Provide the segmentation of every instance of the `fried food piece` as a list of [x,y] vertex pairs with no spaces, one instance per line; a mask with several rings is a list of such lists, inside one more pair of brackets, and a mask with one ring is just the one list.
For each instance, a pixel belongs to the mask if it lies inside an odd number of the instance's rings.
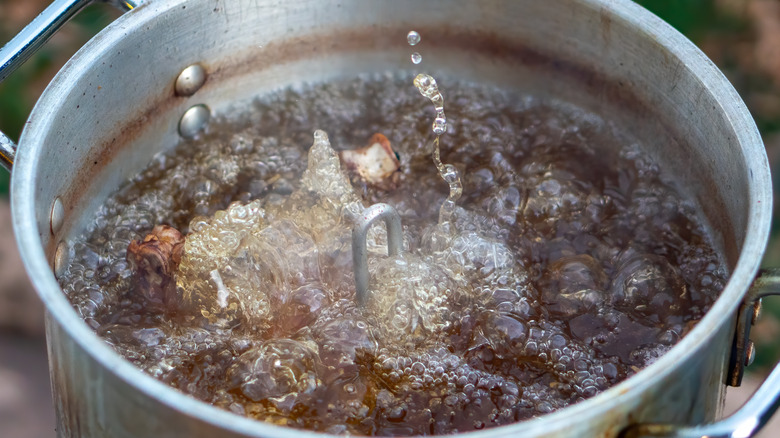
[[367,146],[354,150],[344,150],[339,153],[342,162],[348,170],[354,173],[367,184],[382,188],[386,188],[394,186],[397,182],[398,176],[397,172],[400,167],[400,162],[396,152],[394,152],[387,137],[379,133],[375,133],[370,139]]
[[145,304],[153,311],[171,312],[175,310],[177,306],[176,284],[174,277],[180,262],[185,239],[179,231],[169,225],[158,225],[141,241],[132,241],[128,247],[126,258],[132,270],[138,278],[137,286],[134,290],[135,294],[145,300]]

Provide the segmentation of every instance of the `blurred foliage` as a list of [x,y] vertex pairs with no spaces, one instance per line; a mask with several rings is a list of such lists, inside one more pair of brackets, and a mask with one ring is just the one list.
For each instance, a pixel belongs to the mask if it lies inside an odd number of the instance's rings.
[[714,33],[731,33],[745,31],[748,25],[746,22],[728,14],[724,14],[717,6],[714,0],[636,0],[640,4],[663,19],[693,41],[698,42]]
[[754,328],[755,334],[752,338],[756,344],[756,350],[755,361],[748,370],[751,372],[767,372],[778,363],[778,359],[780,359],[780,343],[778,343],[778,329],[780,329],[780,298],[776,297],[770,297],[763,300],[762,316],[757,326]]

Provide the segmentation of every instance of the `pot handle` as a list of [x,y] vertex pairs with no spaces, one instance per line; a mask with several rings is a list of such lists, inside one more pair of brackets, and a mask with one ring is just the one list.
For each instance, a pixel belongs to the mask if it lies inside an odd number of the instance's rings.
[[[25,62],[44,44],[69,20],[85,7],[98,1],[107,2],[125,11],[131,10],[145,2],[145,0],[54,0],[48,7],[10,41],[0,49],[0,82],[4,81],[9,75]],[[10,172],[14,161],[17,147],[15,143],[0,131],[0,164]]]
[[[621,438],[658,437],[677,438],[747,438],[755,436],[767,423],[780,406],[780,362],[749,400],[736,412],[727,418],[711,424],[695,426],[680,426],[665,424],[642,424],[630,426],[621,433]],[[728,379],[731,386],[739,386],[744,366],[752,362],[752,350],[749,338],[750,327],[757,319],[761,298],[772,295],[780,295],[780,269],[765,270],[753,284],[739,312],[730,369]]]

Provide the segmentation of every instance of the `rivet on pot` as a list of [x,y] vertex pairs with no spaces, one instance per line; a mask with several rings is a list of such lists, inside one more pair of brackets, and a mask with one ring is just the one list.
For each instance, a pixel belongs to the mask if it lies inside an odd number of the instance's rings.
[[753,362],[755,358],[755,345],[753,341],[748,341],[746,348],[745,355],[745,366],[750,366]]
[[196,137],[206,126],[210,118],[210,110],[206,105],[200,104],[188,109],[183,115],[179,123],[179,134],[183,137],[189,139]]
[[52,234],[56,234],[62,227],[65,217],[65,212],[63,204],[60,197],[56,197],[53,202],[51,207],[50,216],[50,229]]
[[61,277],[64,273],[67,265],[69,252],[68,246],[66,242],[62,240],[58,245],[56,249],[54,261],[54,273],[57,278]]
[[197,92],[203,85],[206,79],[206,73],[204,68],[198,64],[193,64],[183,70],[176,79],[175,86],[175,93],[179,96],[190,96]]

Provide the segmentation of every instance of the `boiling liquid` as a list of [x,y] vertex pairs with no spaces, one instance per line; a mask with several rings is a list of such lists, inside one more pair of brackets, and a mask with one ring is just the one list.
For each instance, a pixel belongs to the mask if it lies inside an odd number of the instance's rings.
[[[664,353],[705,313],[725,283],[725,272],[693,209],[662,181],[657,166],[598,117],[561,103],[542,101],[472,84],[448,82],[448,147],[441,149],[441,160],[460,170],[464,194],[451,208],[447,233],[440,231],[440,209],[452,192],[430,160],[430,104],[420,99],[407,78],[380,76],[275,93],[244,111],[215,120],[202,140],[185,141],[174,153],[162,155],[106,202],[83,238],[73,244],[74,258],[60,283],[77,311],[116,351],[148,373],[183,392],[236,413],[277,424],[336,433],[395,435],[452,433],[511,423],[541,415],[583,400],[626,378]],[[181,301],[176,313],[152,312],[134,291],[134,279],[125,262],[126,246],[163,222],[189,234],[178,280]],[[384,231],[378,226],[369,234],[371,293],[366,309],[356,308],[349,245],[350,215],[375,202],[391,203],[403,217],[406,254],[392,259],[382,254]],[[313,131],[326,127],[330,145],[340,150],[361,147],[376,131],[386,135],[401,158],[401,175],[395,188],[379,188],[344,179],[322,137],[312,140]]]

